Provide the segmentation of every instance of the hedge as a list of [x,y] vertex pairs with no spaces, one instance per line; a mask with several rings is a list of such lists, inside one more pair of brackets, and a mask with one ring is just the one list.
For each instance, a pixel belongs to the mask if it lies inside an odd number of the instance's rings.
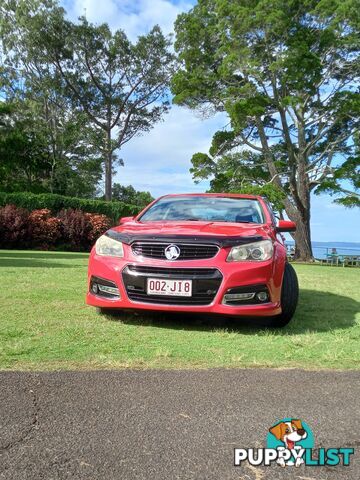
[[131,216],[139,213],[140,207],[134,205],[130,205],[119,201],[90,200],[47,193],[41,194],[37,194],[26,192],[22,192],[10,193],[0,192],[0,207],[11,204],[31,211],[41,209],[48,209],[54,214],[64,209],[79,209],[88,213],[96,213],[105,215],[117,223],[120,217],[125,216]]
[[49,209],[40,209],[31,211],[14,205],[8,205],[0,208],[0,248],[13,249],[27,249],[54,250],[89,251],[94,244],[97,238],[110,228],[113,224],[112,220],[108,217],[102,214],[84,212],[79,209],[66,209],[62,210],[54,217]]

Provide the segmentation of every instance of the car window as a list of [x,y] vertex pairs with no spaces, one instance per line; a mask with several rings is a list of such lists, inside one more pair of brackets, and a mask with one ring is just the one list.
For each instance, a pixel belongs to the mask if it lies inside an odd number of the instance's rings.
[[141,217],[139,221],[143,222],[152,221],[181,221],[181,220],[243,223],[264,223],[264,215],[260,203],[255,199],[203,196],[163,197],[150,207]]

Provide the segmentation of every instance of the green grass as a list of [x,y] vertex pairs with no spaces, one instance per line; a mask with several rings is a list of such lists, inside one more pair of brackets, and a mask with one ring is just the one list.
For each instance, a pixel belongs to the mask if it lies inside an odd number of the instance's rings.
[[0,369],[29,370],[141,368],[271,367],[282,368],[298,367],[307,369],[330,368],[343,369],[360,368],[360,317],[359,312],[360,270],[312,265],[296,265],[301,290],[299,307],[293,320],[285,329],[273,331],[254,327],[249,322],[194,318],[190,316],[136,315],[125,313],[118,317],[99,316],[94,309],[85,305],[87,255],[74,253],[0,251]]

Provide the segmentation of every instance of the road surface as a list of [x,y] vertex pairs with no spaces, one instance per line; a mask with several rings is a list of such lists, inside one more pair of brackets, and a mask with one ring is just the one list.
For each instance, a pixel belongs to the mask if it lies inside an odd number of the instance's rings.
[[[315,479],[358,480],[360,476],[360,372],[305,372],[297,370],[264,370],[260,369],[234,370],[219,369],[191,371],[128,371],[64,372],[48,373],[0,372],[0,478],[8,480],[55,480],[59,479],[94,480],[170,480],[179,479],[214,480]],[[287,467],[283,469],[277,465],[270,467],[233,466],[234,448],[264,447],[268,428],[284,417],[299,417],[311,427],[315,437],[315,446],[328,448],[353,447],[355,451],[350,467]]]

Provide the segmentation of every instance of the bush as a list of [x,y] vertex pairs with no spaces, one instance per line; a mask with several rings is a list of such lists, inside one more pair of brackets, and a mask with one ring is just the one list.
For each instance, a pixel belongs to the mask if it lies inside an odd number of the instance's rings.
[[20,208],[14,205],[8,205],[4,207],[0,207],[0,248],[24,249],[28,248],[49,249],[60,249],[78,251],[89,251],[91,247],[95,242],[98,237],[111,227],[113,223],[110,218],[100,214],[86,213],[78,209],[70,209],[62,210],[56,217],[51,215],[51,211],[47,209],[34,210],[30,213],[27,209]]
[[63,209],[77,209],[89,213],[95,213],[105,215],[111,219],[114,223],[118,223],[120,217],[125,216],[131,216],[137,214],[140,210],[140,206],[131,205],[118,201],[109,202],[102,200],[89,200],[47,193],[41,194],[35,194],[27,192],[8,193],[0,192],[0,206],[12,204],[22,208],[26,208],[30,211],[41,209],[49,209],[54,216]]
[[0,248],[26,248],[30,245],[31,241],[28,234],[28,226],[29,212],[23,208],[19,208],[14,205],[7,205],[0,209]]
[[85,215],[89,223],[91,228],[90,227],[89,238],[88,236],[90,247],[94,244],[96,240],[112,226],[110,219],[104,215],[87,213]]
[[63,232],[63,240],[66,246],[68,246],[75,251],[88,251],[99,237],[111,227],[111,220],[104,215],[89,213],[85,213],[80,210],[71,209],[63,210],[59,213],[59,218],[61,221]]
[[59,212],[59,218],[61,221],[63,229],[63,242],[74,251],[89,250],[89,240],[91,225],[87,218],[85,213],[80,210],[69,209]]
[[51,217],[51,213],[49,209],[33,210],[29,216],[28,232],[33,247],[35,247],[46,250],[54,247],[62,235],[62,224],[60,218]]
[[59,211],[58,217],[62,225],[63,239],[64,245],[74,251],[89,251],[97,238],[112,226],[111,220],[104,215],[85,213],[80,210],[70,209]]

